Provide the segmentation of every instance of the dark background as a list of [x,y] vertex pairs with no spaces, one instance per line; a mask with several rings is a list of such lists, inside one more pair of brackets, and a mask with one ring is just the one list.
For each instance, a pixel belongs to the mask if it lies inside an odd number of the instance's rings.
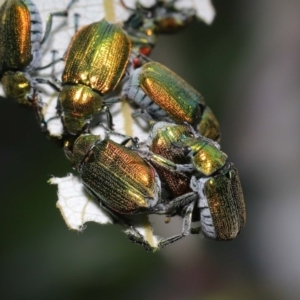
[[[159,38],[153,57],[175,71],[203,94],[207,102],[219,119],[222,131],[222,148],[238,168],[243,186],[247,209],[247,225],[235,241],[229,242],[214,242],[193,235],[155,254],[147,253],[140,247],[129,242],[118,226],[102,226],[90,223],[84,233],[69,231],[55,205],[57,199],[56,188],[46,183],[51,175],[62,177],[72,170],[61,150],[43,135],[31,111],[19,106],[13,100],[1,99],[0,134],[1,138],[0,157],[1,174],[0,231],[0,291],[2,299],[154,299],[296,299],[300,299],[300,204],[299,164],[300,60],[300,3],[296,1],[263,0],[247,1],[214,1],[217,14],[215,22],[210,27],[196,21],[178,34]],[[156,218],[156,230],[163,235],[168,235],[170,228],[176,227],[180,229],[180,219],[165,226],[162,218]]]

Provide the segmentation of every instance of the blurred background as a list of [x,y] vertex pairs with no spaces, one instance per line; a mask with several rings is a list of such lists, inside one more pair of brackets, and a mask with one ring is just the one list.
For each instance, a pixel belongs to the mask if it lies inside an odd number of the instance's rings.
[[[43,135],[31,111],[19,106],[11,99],[1,99],[0,137],[1,192],[0,213],[1,226],[0,235],[0,291],[2,299],[179,299],[202,299],[206,300],[233,299],[300,299],[300,220],[300,132],[300,2],[295,0],[254,0],[250,1],[220,0],[213,2],[217,13],[215,21],[210,27],[196,21],[176,35],[160,36],[152,59],[162,62],[181,76],[204,95],[207,103],[213,110],[220,121],[222,133],[222,149],[238,167],[243,187],[247,210],[247,225],[235,241],[227,242],[214,242],[192,235],[157,253],[146,253],[143,248],[128,241],[118,226],[102,226],[90,223],[82,234],[68,230],[55,204],[57,199],[56,188],[46,183],[52,175],[63,178],[71,169],[61,150]],[[164,224],[164,218],[155,218],[156,233],[166,236],[180,228],[181,220],[172,220],[170,224]]]

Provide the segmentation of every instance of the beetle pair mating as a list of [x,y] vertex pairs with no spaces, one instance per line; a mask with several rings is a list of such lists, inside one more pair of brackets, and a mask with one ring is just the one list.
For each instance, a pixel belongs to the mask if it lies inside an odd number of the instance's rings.
[[[197,233],[202,232],[206,237],[216,240],[229,240],[235,238],[245,223],[245,208],[242,190],[237,170],[232,163],[227,162],[227,155],[220,150],[217,143],[196,133],[191,126],[164,122],[156,122],[153,126],[146,144],[147,149],[129,148],[106,137],[103,141],[97,136],[88,134],[79,136],[74,144],[72,160],[74,166],[79,173],[83,184],[94,197],[99,200],[100,205],[112,215],[115,221],[130,228],[130,216],[143,213],[150,214],[163,214],[169,216],[179,215],[183,217],[183,228],[181,234],[160,240],[158,247],[162,248],[184,237],[190,233]],[[148,251],[151,247],[140,233],[135,229],[127,235],[132,241],[143,244]],[[191,230],[192,221],[200,221],[201,227]]]

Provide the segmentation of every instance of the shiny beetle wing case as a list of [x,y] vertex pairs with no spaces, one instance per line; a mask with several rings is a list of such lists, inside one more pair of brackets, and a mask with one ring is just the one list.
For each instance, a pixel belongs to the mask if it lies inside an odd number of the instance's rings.
[[0,55],[1,73],[6,70],[21,70],[26,68],[30,63],[32,59],[31,48],[31,37],[30,32],[31,30],[30,13],[27,6],[24,1],[16,0],[8,0],[0,7]]
[[131,43],[128,37],[118,26],[111,24],[104,20],[94,23],[79,30],[72,40],[66,54],[66,64],[62,79],[64,83],[84,84],[101,93],[104,94],[115,89],[121,78],[126,68],[131,50]]
[[85,158],[80,170],[82,181],[89,190],[103,203],[113,210],[122,214],[132,214],[136,212],[142,212],[143,208],[148,209],[148,201],[157,198],[155,194],[155,174],[153,168],[144,161],[139,155],[128,149],[110,140],[104,140],[94,146]]
[[200,93],[199,93],[189,85],[181,78],[166,67],[156,62],[149,62],[142,66],[139,81],[141,87],[146,94],[159,106],[163,109],[178,123],[187,122],[190,124],[195,125],[199,123],[201,118],[201,108],[199,104],[205,105],[203,98]]

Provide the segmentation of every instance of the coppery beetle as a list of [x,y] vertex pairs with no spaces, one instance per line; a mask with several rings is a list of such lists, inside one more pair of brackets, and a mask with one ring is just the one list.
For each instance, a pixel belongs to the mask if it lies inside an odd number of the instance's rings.
[[163,121],[174,122],[178,124],[188,123],[203,136],[216,141],[220,141],[220,134],[219,123],[209,107],[206,104],[201,94],[194,89],[179,76],[160,63],[151,61],[146,63],[141,67],[136,69],[130,74],[129,78],[125,83],[122,90],[122,97],[129,100],[140,108],[132,116],[142,115],[148,120]]

